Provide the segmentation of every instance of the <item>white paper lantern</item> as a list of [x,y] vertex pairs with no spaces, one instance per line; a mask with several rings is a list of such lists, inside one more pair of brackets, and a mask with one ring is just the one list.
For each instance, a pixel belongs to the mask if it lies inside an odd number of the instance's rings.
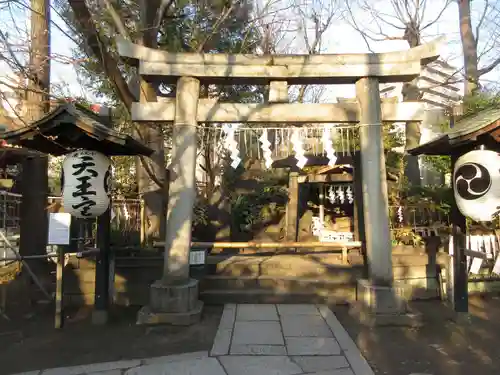
[[107,156],[95,151],[81,150],[70,153],[67,155],[63,163],[63,203],[65,211],[78,218],[88,218],[97,217],[103,214],[107,209],[110,203],[111,161]]
[[500,155],[496,152],[488,150],[474,150],[460,157],[456,162],[453,176],[454,190],[454,194],[457,206],[463,215],[468,217],[476,221],[492,221],[500,208]]

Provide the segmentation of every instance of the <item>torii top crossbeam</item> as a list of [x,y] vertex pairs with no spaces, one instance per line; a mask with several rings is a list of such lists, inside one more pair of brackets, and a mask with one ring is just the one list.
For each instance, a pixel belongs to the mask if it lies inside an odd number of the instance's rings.
[[134,44],[118,36],[117,41],[118,53],[129,60],[130,64],[138,66],[140,76],[161,77],[162,82],[175,82],[176,78],[183,76],[197,77],[207,83],[240,83],[265,84],[271,81],[282,80],[292,84],[339,84],[354,83],[362,77],[378,77],[380,83],[407,82],[417,77],[421,71],[421,66],[439,58],[439,48],[444,39],[440,38],[432,42],[403,51],[384,53],[355,54],[285,55],[261,55],[231,54],[171,53]]
[[[197,122],[232,123],[236,122],[257,123],[280,123],[291,122],[297,124],[335,122],[355,123],[359,121],[359,109],[355,101],[351,103],[320,103],[306,104],[288,103],[287,84],[337,84],[354,83],[364,77],[376,77],[379,83],[392,82],[405,82],[413,79],[420,74],[422,66],[436,59],[442,39],[404,51],[376,54],[281,55],[260,56],[238,54],[232,55],[224,54],[175,53],[153,49],[134,44],[122,38],[117,38],[118,53],[129,63],[139,67],[139,74],[148,80],[157,81],[164,83],[175,83],[178,78],[185,76],[194,77],[205,83],[235,84],[239,83],[258,84],[271,84],[269,103],[221,103],[216,99],[200,99],[197,108]],[[136,121],[156,122],[170,122],[174,120],[175,112],[175,99],[162,98],[157,102],[132,103],[132,119]],[[382,102],[382,122],[395,122],[422,121],[425,115],[422,103],[416,102]]]

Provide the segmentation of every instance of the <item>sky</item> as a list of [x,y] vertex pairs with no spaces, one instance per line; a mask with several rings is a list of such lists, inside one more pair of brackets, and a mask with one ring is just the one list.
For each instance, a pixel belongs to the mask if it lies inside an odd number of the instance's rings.
[[[423,41],[430,41],[442,35],[446,35],[446,41],[443,46],[442,57],[449,63],[458,67],[462,66],[462,62],[460,38],[458,31],[458,11],[456,1],[452,2],[439,20],[425,31]],[[322,53],[365,53],[370,52],[360,34],[356,31],[345,21],[339,19],[334,21],[325,33],[322,46]],[[62,58],[57,58],[52,61],[51,79],[52,84],[67,95],[76,96],[82,96],[94,102],[98,101],[93,94],[87,91],[80,83],[77,76],[74,64],[61,62]],[[54,24],[51,29],[52,55],[62,57],[71,57],[72,51],[76,46],[59,28],[66,30],[67,28],[62,20],[53,11],[52,18]],[[353,85],[337,85],[328,87],[321,101],[328,102],[335,101],[335,97],[351,97],[355,95]],[[3,25],[3,30],[9,30],[17,25],[21,29],[27,30],[27,21],[26,14],[18,13],[13,21],[7,13],[0,10],[0,21]],[[378,42],[372,42],[371,47],[376,52],[384,52],[408,49],[407,42],[399,40]],[[353,13],[358,25],[363,25],[370,30],[376,30],[371,20],[370,14],[360,9],[353,9]],[[429,0],[423,22],[428,21],[437,15],[442,6],[443,0]],[[391,16],[391,8],[388,0],[368,0],[375,9],[382,9]],[[484,0],[474,0],[473,5],[473,20],[477,21],[484,7]],[[296,53],[301,51],[303,44],[301,36],[297,36],[296,40],[291,44]],[[303,4],[315,2],[317,5],[324,6],[318,2],[323,1],[327,4],[331,4],[334,0],[283,0],[287,1],[297,1]],[[401,36],[401,31],[388,27],[384,29],[387,34],[393,36]],[[492,81],[496,81],[500,73],[496,70],[483,78]],[[0,80],[7,70],[4,62],[0,62]],[[290,14],[283,12],[281,16],[290,19]],[[279,1],[277,0],[258,0],[262,8],[262,1]],[[480,38],[480,43],[486,38]]]

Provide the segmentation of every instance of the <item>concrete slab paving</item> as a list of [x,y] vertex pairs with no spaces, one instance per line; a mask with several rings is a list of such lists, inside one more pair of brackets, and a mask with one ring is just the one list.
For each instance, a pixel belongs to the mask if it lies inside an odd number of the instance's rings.
[[237,306],[237,310],[236,321],[279,321],[276,305],[272,304],[241,304]]
[[333,337],[333,334],[323,318],[319,315],[287,315],[281,316],[281,323],[283,331],[283,335],[286,337]]
[[306,355],[340,355],[341,353],[340,346],[334,338],[306,337],[286,337],[286,344],[288,355],[292,356],[297,355],[297,356]]
[[321,315],[316,305],[308,304],[278,304],[277,307],[279,315],[283,316],[284,315]]
[[141,360],[126,360],[124,361],[108,362],[102,363],[92,364],[77,366],[66,367],[43,370],[42,373],[44,375],[78,375],[90,373],[97,373],[106,371],[117,370],[121,370],[141,365]]
[[[357,374],[355,374],[351,369],[347,368],[343,369],[331,370],[317,372],[304,374],[302,375],[359,375]],[[364,374],[359,374],[361,375],[363,375]]]
[[225,355],[229,354],[229,353],[233,331],[232,329],[219,329],[216,334],[212,348],[210,354],[212,356],[216,356]]
[[345,357],[341,355],[336,356],[292,356],[291,359],[300,366],[305,373],[322,371],[333,370],[344,368],[349,368],[349,363]]
[[343,350],[344,354],[348,360],[352,368],[356,375],[360,374],[375,375],[373,371],[366,360],[358,349]]
[[224,307],[219,326],[219,330],[220,328],[227,329],[231,329],[233,328],[236,315],[236,309],[237,309],[235,304],[226,304]]
[[208,351],[199,351],[197,352],[193,352],[164,356],[149,358],[141,360],[141,365],[158,364],[162,364],[179,361],[194,360],[204,359],[210,357]]
[[202,358],[204,359],[185,360],[166,363],[160,363],[148,365],[145,365],[125,371],[124,375],[227,375],[220,363],[216,358]]
[[230,351],[230,355],[287,355],[286,347],[283,345],[232,345]]
[[266,357],[248,356],[224,356],[219,358],[228,375],[297,375],[303,373],[302,369],[287,356],[270,356]]
[[239,321],[237,320],[234,327],[232,342],[233,345],[242,344],[276,345],[284,345],[284,341],[279,322],[269,321]]
[[211,351],[203,351],[138,360],[120,361],[35,371],[16,375],[374,375],[374,373],[354,342],[330,309],[326,306],[298,304],[294,305],[243,305],[227,304],[224,309],[216,336]]

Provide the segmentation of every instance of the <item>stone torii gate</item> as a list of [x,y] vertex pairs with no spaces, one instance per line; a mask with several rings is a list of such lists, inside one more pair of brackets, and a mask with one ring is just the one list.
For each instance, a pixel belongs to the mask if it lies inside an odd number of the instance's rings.
[[[152,49],[118,38],[117,43],[118,53],[130,63],[138,67],[139,74],[147,80],[177,85],[176,99],[160,99],[156,102],[137,102],[132,105],[132,120],[140,122],[173,122],[171,171],[174,178],[170,181],[163,277],[151,286],[150,305],[143,308],[138,317],[138,323],[154,323],[191,324],[199,319],[203,304],[198,299],[198,282],[189,278],[189,258],[193,209],[196,195],[195,176],[198,122],[209,123],[352,123],[359,123],[363,204],[369,278],[358,285],[367,293],[364,299],[371,311],[386,312],[400,305],[387,297],[399,293],[393,282],[385,160],[382,141],[382,122],[422,121],[424,117],[423,105],[417,102],[395,103],[380,103],[379,83],[407,82],[419,76],[422,66],[438,58],[441,39],[406,51],[374,54],[282,55],[265,55],[174,53]],[[288,103],[288,87],[290,85],[315,84],[355,84],[357,102],[337,104],[306,104]],[[213,99],[200,99],[200,81],[204,84],[237,84],[270,85],[268,102],[261,104],[235,103],[221,103]]]

